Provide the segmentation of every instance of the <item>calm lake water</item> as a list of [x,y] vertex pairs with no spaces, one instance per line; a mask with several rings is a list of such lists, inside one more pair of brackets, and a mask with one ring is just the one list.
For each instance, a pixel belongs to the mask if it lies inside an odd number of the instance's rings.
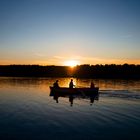
[[[133,140],[140,139],[140,80],[106,80],[102,79],[98,80],[94,79],[95,86],[99,86],[100,90],[99,100],[95,100],[91,106],[89,98],[75,98],[73,102],[73,106],[70,106],[69,98],[63,97],[59,97],[59,104],[53,98],[48,95],[50,94],[49,85],[50,87],[57,78],[26,78],[0,77],[0,140],[8,139],[13,140],[17,139],[18,140],[32,139],[35,140],[79,140],[91,140],[106,139],[110,140],[115,139],[135,139]],[[91,79],[74,79],[74,82],[77,87],[89,87]],[[66,86],[67,88],[70,78],[58,78],[60,86]]]

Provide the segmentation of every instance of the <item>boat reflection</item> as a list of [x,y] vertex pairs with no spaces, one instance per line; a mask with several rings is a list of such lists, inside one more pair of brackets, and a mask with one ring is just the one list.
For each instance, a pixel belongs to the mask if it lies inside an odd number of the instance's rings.
[[99,100],[99,93],[93,94],[88,95],[90,94],[86,94],[82,93],[84,94],[79,94],[78,92],[73,94],[67,93],[63,94],[65,93],[62,94],[58,92],[50,92],[50,96],[54,98],[53,99],[57,102],[55,103],[59,103],[59,100],[57,99],[62,98],[68,98],[70,105],[71,106],[73,106],[74,102],[74,99],[77,99],[75,98],[80,99],[84,99],[89,100],[89,104],[92,105],[93,105],[94,101],[95,100]]

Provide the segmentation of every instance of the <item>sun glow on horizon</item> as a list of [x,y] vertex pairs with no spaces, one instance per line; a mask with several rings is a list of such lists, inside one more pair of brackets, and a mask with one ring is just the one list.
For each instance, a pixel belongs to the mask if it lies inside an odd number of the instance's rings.
[[67,60],[69,61],[65,61],[64,64],[65,66],[69,66],[73,68],[74,67],[79,64],[79,62],[75,60]]

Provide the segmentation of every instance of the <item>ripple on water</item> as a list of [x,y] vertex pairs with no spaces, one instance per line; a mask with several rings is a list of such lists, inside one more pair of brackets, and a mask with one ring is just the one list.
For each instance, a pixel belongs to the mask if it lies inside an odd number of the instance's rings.
[[[41,85],[51,82],[44,79],[40,82],[31,82],[26,83],[27,78],[24,82],[20,82],[20,85],[17,80],[16,84],[11,84],[7,87],[0,87],[0,138],[19,139],[71,139],[81,139],[85,140],[90,139],[139,139],[140,121],[140,112],[139,91],[123,90],[108,90],[100,91],[99,101],[95,101],[91,107],[89,99],[82,99],[76,98],[71,108],[68,98],[60,98],[57,104],[53,98],[49,96],[49,88],[46,89],[46,85]],[[9,82],[15,82],[15,81],[8,81],[7,85],[9,85]]]

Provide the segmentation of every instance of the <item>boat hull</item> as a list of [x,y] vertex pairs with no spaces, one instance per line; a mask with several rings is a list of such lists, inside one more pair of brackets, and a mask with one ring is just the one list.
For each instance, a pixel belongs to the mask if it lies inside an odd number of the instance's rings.
[[50,95],[56,94],[67,95],[94,95],[98,94],[99,87],[98,89],[98,87],[92,88],[68,88],[64,87],[58,88],[50,87],[50,92],[51,90]]

